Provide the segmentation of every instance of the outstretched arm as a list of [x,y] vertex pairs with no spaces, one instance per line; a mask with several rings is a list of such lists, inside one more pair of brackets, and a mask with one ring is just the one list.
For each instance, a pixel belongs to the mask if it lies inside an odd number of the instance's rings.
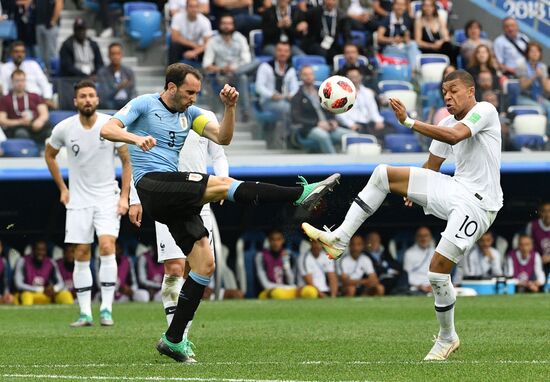
[[469,138],[472,134],[470,128],[464,124],[460,122],[449,128],[444,128],[408,118],[404,104],[400,101],[396,99],[389,99],[390,105],[401,124],[414,130],[423,135],[448,144],[454,145],[463,140]]
[[223,119],[219,124],[213,121],[208,122],[205,127],[202,135],[216,143],[222,145],[227,145],[231,142],[235,125],[236,107],[239,94],[235,88],[226,84],[220,93],[220,98],[225,106]]
[[142,137],[132,133],[126,131],[122,122],[115,118],[111,118],[101,129],[101,137],[114,142],[123,142],[129,144],[134,144],[139,147],[144,151],[148,151],[156,145],[156,139],[150,136]]

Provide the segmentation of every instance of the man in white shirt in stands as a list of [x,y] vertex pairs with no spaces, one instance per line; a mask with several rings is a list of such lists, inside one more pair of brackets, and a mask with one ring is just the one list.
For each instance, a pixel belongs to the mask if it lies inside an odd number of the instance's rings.
[[[100,137],[100,129],[110,119],[110,115],[96,112],[99,101],[94,82],[87,80],[82,80],[75,85],[75,96],[74,103],[79,113],[62,121],[53,129],[50,141],[46,146],[45,159],[49,170],[61,193],[60,201],[67,207],[65,239],[66,244],[75,244],[75,265],[73,275],[73,284],[76,291],[80,309],[80,317],[70,326],[74,327],[91,326],[93,322],[91,306],[92,272],[90,267],[91,245],[94,241],[94,230],[98,238],[101,261],[99,272],[99,281],[101,288],[100,324],[104,326],[110,326],[114,324],[112,317],[112,306],[117,280],[117,264],[115,256],[115,242],[119,234],[120,216],[128,212],[128,203],[131,174],[131,168],[128,150],[126,144],[114,143]],[[67,162],[69,170],[69,190],[62,176],[56,157],[63,145],[67,150]],[[115,150],[122,161],[122,187],[119,189],[115,174]]]
[[503,276],[502,263],[502,256],[498,250],[492,246],[494,242],[493,234],[490,231],[483,234],[476,244],[468,254],[465,255],[461,263],[462,277],[479,278],[485,278],[499,276]]
[[503,20],[502,24],[504,33],[496,38],[493,46],[496,59],[499,65],[499,69],[505,74],[516,76],[516,70],[521,64],[525,63],[525,56],[527,45],[529,38],[524,34],[520,32],[517,22],[513,17],[508,17]]
[[16,41],[11,45],[10,52],[11,60],[2,65],[0,71],[0,77],[3,95],[8,95],[12,87],[12,82],[11,75],[14,70],[19,69],[25,72],[26,80],[26,91],[40,95],[50,107],[52,103],[53,90],[52,86],[44,72],[38,63],[34,60],[26,60],[26,50],[24,42],[20,41]]
[[315,287],[317,289],[319,297],[336,297],[338,294],[338,279],[336,274],[335,265],[326,255],[318,241],[312,241],[310,250],[300,256],[297,261],[299,275],[298,282],[298,286],[301,287],[308,285]]
[[[168,0],[168,6],[170,17],[174,18],[176,14],[179,13],[185,12],[187,4],[187,0]],[[199,12],[205,15],[207,15],[210,13],[209,0],[198,0],[199,8]]]
[[431,232],[427,227],[422,226],[417,229],[415,237],[415,244],[404,252],[403,268],[407,272],[409,285],[412,291],[417,291],[427,293],[433,291],[428,278],[428,273],[430,261],[435,249]]
[[179,62],[183,59],[196,62],[196,66],[200,67],[204,51],[209,38],[212,36],[212,29],[210,21],[207,17],[199,12],[199,2],[196,0],[187,0],[186,8],[186,12],[179,12],[173,18],[171,24],[171,39],[169,55],[169,64]]
[[[320,241],[328,254],[334,258],[340,257],[351,237],[367,219],[376,212],[389,192],[405,197],[406,205],[417,204],[423,207],[425,213],[447,220],[447,226],[433,254],[429,268],[428,277],[434,293],[436,315],[440,328],[436,341],[424,360],[429,361],[444,360],[461,345],[454,324],[454,310],[456,299],[456,292],[451,281],[450,273],[463,256],[492,224],[503,204],[503,195],[500,182],[501,144],[501,128],[498,112],[492,104],[485,102],[477,102],[475,96],[475,83],[473,77],[465,70],[457,70],[447,75],[442,82],[442,90],[446,107],[450,115],[442,120],[437,126],[415,120],[409,117],[403,102],[390,98],[389,103],[401,124],[425,136],[433,138],[428,158],[423,168],[381,165],[377,166],[364,189],[358,194],[347,213],[343,223],[334,231],[321,231],[306,223],[301,226],[310,238]],[[454,176],[439,173],[444,161],[450,154],[454,155],[456,166]]]

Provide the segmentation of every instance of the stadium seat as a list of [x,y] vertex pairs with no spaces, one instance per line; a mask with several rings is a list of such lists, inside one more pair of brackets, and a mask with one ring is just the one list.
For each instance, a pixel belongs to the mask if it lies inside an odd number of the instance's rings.
[[262,54],[263,46],[263,31],[260,29],[254,29],[249,32],[249,43],[252,53],[257,57],[261,55]]
[[296,70],[297,71],[298,71],[302,68],[300,67],[307,65],[326,64],[326,60],[325,57],[316,55],[302,55],[300,56],[293,56],[292,59],[292,64]]
[[125,30],[128,30],[130,28],[129,21],[129,17],[132,12],[139,11],[156,11],[157,9],[156,4],[149,2],[141,2],[137,1],[135,2],[127,2],[123,3],[123,15],[125,22]]
[[54,126],[56,125],[63,120],[72,116],[76,114],[76,112],[75,111],[63,110],[52,110],[49,114],[49,119],[52,125]]
[[[84,0],[84,8],[96,13],[100,12],[100,5],[98,1],[99,0]],[[122,9],[121,4],[120,2],[116,1],[110,1],[108,7],[110,12],[111,11],[117,11]]]
[[380,81],[378,84],[379,91],[383,93],[387,91],[394,90],[414,90],[413,85],[409,82],[405,81],[393,80],[386,80],[384,81]]
[[352,30],[351,33],[351,42],[356,45],[362,48],[365,48],[366,44],[366,32],[364,31],[356,30]]
[[316,65],[312,65],[316,82],[321,82],[328,78],[330,75],[330,67],[326,64],[314,64]]
[[384,119],[385,124],[387,124],[393,127],[394,128],[396,133],[401,134],[414,134],[413,130],[401,125],[394,113],[393,110],[389,109],[382,109],[381,108],[380,113]]
[[51,71],[50,76],[52,77],[56,77],[59,75],[60,69],[60,59],[57,57],[50,59],[50,65]]
[[[343,54],[338,54],[333,57],[333,66],[335,71],[338,71],[345,63],[345,58]],[[367,57],[362,55],[358,56],[358,61],[364,65],[368,65],[369,61]]]
[[277,115],[273,112],[264,110],[263,109],[259,101],[258,95],[257,95],[254,82],[251,82],[249,86],[250,93],[251,97],[252,111],[255,118],[262,126],[260,127],[262,128],[257,137],[258,138],[263,139],[265,138],[264,134],[267,129],[275,124],[279,119]]
[[263,232],[257,231],[247,231],[237,240],[236,247],[236,274],[242,292],[248,298],[255,298],[260,291],[257,282],[254,258],[258,251],[262,250],[265,246],[266,236]]
[[393,98],[398,99],[406,106],[407,112],[411,113],[416,112],[417,108],[417,93],[412,90],[388,90],[383,93],[386,98]]
[[412,152],[421,152],[422,149],[415,135],[407,134],[388,134],[384,136],[384,147],[385,149],[395,153]]
[[539,135],[527,134],[518,134],[520,135],[515,135],[511,137],[513,147],[517,150],[521,150],[522,148],[526,148],[532,150],[543,150],[545,145],[545,141],[543,136]]
[[347,134],[342,137],[342,152],[353,155],[375,155],[380,154],[381,148],[377,141],[376,137],[372,135],[365,134],[353,135]]
[[507,112],[516,116],[521,115],[543,115],[545,114],[543,108],[539,106],[533,105],[515,105],[508,107]]
[[450,63],[450,59],[446,55],[440,54],[422,54],[418,56],[417,61],[418,59],[417,65],[418,67],[422,67],[424,65],[434,63],[444,63],[448,65]]
[[547,120],[546,116],[542,115],[534,114],[522,114],[524,115],[519,115],[514,118],[513,123],[514,130],[516,134],[523,135],[529,134],[542,136],[546,136],[546,128]]
[[138,41],[138,47],[141,49],[146,49],[153,43],[155,39],[162,37],[161,24],[161,14],[157,11],[133,11],[129,17],[129,22],[128,33],[131,38]]
[[0,22],[0,39],[3,40],[16,40],[18,36],[17,27],[15,21],[11,20],[5,20]]
[[509,79],[504,82],[503,89],[503,93],[508,97],[506,97],[508,101],[507,105],[517,105],[518,98],[520,94],[521,90],[520,86],[519,81],[518,79]]
[[388,80],[393,80],[410,81],[412,77],[411,67],[407,64],[396,64],[382,63],[379,67],[379,79],[383,81]]
[[289,136],[289,145],[297,149],[304,150],[310,152],[320,152],[320,148],[318,142],[312,139],[306,137],[302,137],[298,129],[291,129]]
[[420,68],[421,78],[421,83],[427,83],[431,82],[440,83],[442,79],[444,69],[449,65],[450,61],[448,57],[444,55],[440,54],[422,54],[418,56],[417,67]]
[[40,156],[40,151],[38,147],[34,141],[30,139],[9,139],[2,142],[0,145],[5,157],[36,157]]

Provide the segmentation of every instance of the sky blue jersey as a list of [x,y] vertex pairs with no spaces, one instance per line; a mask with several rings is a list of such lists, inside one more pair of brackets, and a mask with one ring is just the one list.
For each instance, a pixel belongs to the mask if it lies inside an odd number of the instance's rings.
[[133,175],[135,184],[148,172],[178,172],[178,162],[179,154],[191,128],[201,136],[209,120],[200,109],[191,105],[185,112],[181,113],[169,109],[162,101],[159,93],[140,96],[132,100],[112,117],[121,121],[127,127],[127,131],[140,136],[153,136],[156,140],[156,145],[150,150],[145,152],[136,145],[129,145]]

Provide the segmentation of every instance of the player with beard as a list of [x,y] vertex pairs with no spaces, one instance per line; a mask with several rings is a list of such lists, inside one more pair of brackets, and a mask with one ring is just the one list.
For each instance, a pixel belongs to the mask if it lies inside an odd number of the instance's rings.
[[[53,130],[50,140],[46,147],[45,159],[49,170],[60,191],[60,201],[67,208],[65,243],[74,245],[75,265],[73,275],[73,281],[80,307],[80,317],[70,326],[74,327],[91,326],[93,321],[91,307],[92,274],[90,266],[91,244],[94,240],[94,230],[98,238],[101,259],[99,271],[99,280],[101,287],[100,323],[104,326],[110,326],[114,324],[112,317],[112,305],[117,277],[117,265],[115,257],[115,242],[118,236],[121,215],[125,215],[128,210],[131,170],[128,149],[125,144],[109,142],[100,136],[101,127],[110,119],[109,115],[96,112],[99,100],[94,82],[87,80],[82,80],[75,85],[74,104],[79,113],[62,121]],[[68,173],[70,190],[65,183],[55,158],[63,145],[67,148]],[[122,162],[122,184],[120,190],[115,175],[115,148]]]

